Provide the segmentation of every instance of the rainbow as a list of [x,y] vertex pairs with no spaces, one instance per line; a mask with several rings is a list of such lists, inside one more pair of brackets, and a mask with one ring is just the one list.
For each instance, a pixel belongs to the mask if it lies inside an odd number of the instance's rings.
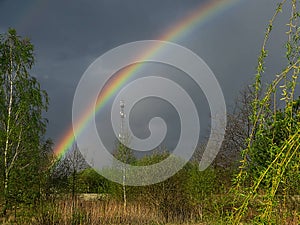
[[[109,100],[115,93],[117,93],[129,78],[131,78],[141,68],[142,64],[135,64],[125,68],[125,69],[116,76],[115,76],[107,83],[97,99],[96,106],[92,105],[87,110],[82,116],[80,120],[75,124],[69,128],[67,132],[59,142],[54,150],[54,154],[59,158],[63,157],[66,153],[71,148],[75,141],[75,137],[79,135],[85,127],[88,122],[93,118],[94,114],[98,112]],[[167,41],[176,41],[188,32],[190,32],[194,29],[197,28],[205,23],[215,16],[226,10],[227,10],[242,0],[211,0],[206,3],[201,5],[194,11],[190,14],[185,17],[184,19],[177,23],[164,33],[158,40]],[[141,55],[140,59],[143,60],[147,59],[150,56],[157,53],[159,49],[164,47],[161,45],[157,45],[152,47]]]

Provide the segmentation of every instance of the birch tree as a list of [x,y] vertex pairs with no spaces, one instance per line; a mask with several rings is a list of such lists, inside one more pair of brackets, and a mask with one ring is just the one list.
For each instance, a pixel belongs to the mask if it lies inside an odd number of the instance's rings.
[[[32,176],[37,170],[38,158],[40,147],[41,139],[45,132],[47,122],[42,116],[42,111],[47,110],[48,100],[47,93],[41,89],[39,84],[35,77],[30,76],[29,72],[34,63],[33,46],[28,39],[19,37],[14,29],[9,29],[7,33],[0,36],[0,162],[2,175],[3,195],[4,201],[3,214],[6,215],[10,199],[19,196],[13,193],[13,184],[20,184],[17,179],[25,181],[34,181]],[[21,184],[24,186],[29,184]]]

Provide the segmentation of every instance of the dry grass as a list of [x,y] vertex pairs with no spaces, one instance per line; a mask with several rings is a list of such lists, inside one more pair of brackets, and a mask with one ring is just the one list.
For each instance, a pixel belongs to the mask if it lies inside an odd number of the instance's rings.
[[[129,202],[125,212],[124,210],[122,202],[111,200],[92,200],[88,201],[81,199],[79,199],[73,202],[70,200],[57,200],[51,204],[49,203],[38,209],[30,209],[24,210],[24,209],[16,211],[16,218],[14,211],[10,211],[10,215],[6,217],[6,222],[0,220],[0,224],[21,224],[44,225],[82,225],[123,224],[149,224],[153,225],[170,224],[196,224],[191,221],[187,223],[183,223],[176,218],[171,216],[172,212],[168,215],[168,221],[158,208],[148,206],[143,203],[137,202]],[[28,211],[25,214],[24,211]]]
[[[110,199],[100,200],[96,198],[95,200],[85,200],[81,198],[73,202],[69,199],[58,199],[49,202],[36,208],[23,207],[15,211],[10,211],[9,215],[5,220],[0,218],[0,224],[8,225],[9,224],[16,224],[49,225],[89,225],[122,224],[135,224],[164,225],[191,224],[195,225],[214,224],[226,224],[226,220],[222,220],[222,215],[218,215],[217,211],[212,211],[212,206],[208,207],[209,202],[206,202],[207,208],[202,211],[195,206],[195,210],[190,218],[183,220],[175,216],[174,212],[170,208],[167,217],[162,212],[159,207],[153,207],[141,202],[129,202],[125,213],[122,202]],[[288,215],[284,216],[287,212],[281,212],[279,207],[277,212],[279,220],[278,219],[278,224],[284,224],[295,225],[299,224],[300,219],[298,209],[298,205],[294,205],[293,210],[288,213]],[[256,213],[255,211],[256,205],[255,202],[249,211],[253,213],[247,216],[248,220],[245,224],[251,224],[251,222]],[[217,205],[221,206],[223,204],[220,199],[218,200],[214,197]]]

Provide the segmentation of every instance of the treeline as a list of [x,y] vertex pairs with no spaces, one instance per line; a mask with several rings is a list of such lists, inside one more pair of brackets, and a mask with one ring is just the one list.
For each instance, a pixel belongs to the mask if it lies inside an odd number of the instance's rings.
[[[124,200],[124,185],[110,181],[103,177],[92,168],[79,169],[75,177],[69,172],[69,176],[61,177],[57,177],[50,183],[54,184],[52,188],[58,193],[71,194],[68,196],[76,202],[82,199],[82,193],[99,194],[93,196],[103,201],[113,200],[123,205],[122,212],[126,214],[128,209],[128,205],[141,204],[145,207],[148,207],[157,210],[157,212],[164,221],[185,221],[197,215],[202,215],[203,212],[198,213],[200,208],[205,208],[209,197],[213,195],[219,195],[229,188],[224,186],[225,180],[230,178],[230,171],[216,167],[216,168],[211,167],[203,172],[199,171],[199,167],[198,162],[194,161],[186,164],[180,171],[170,178],[162,182],[152,185],[136,187],[130,186],[125,186],[126,198]],[[161,152],[139,159],[135,159],[132,165],[151,165],[159,162],[169,156],[168,152],[161,153]],[[125,200],[127,202],[127,206],[123,206]]]

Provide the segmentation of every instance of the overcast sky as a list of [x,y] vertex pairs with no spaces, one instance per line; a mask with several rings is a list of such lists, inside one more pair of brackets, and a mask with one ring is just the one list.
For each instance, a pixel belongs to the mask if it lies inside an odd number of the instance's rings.
[[[72,117],[72,100],[78,82],[84,72],[95,59],[110,49],[126,43],[141,40],[157,39],[167,30],[182,20],[197,7],[212,0],[68,0],[0,0],[0,33],[4,32],[10,27],[15,28],[20,35],[29,37],[35,46],[36,64],[32,72],[39,80],[43,88],[48,92],[50,99],[50,106],[46,116],[49,120],[47,135],[57,143],[71,125]],[[267,23],[274,12],[277,0],[241,0],[231,7],[216,14],[200,26],[196,26],[176,42],[198,54],[204,60],[214,73],[222,87],[228,108],[232,106],[235,98],[242,87],[250,83],[253,78],[257,59]],[[146,125],[139,122],[159,113],[154,110],[149,115],[145,115],[145,111],[155,108],[163,109],[162,115],[174,130],[169,135],[175,139],[179,136],[176,127],[170,119],[169,123],[168,118],[178,119],[178,115],[174,113],[171,106],[163,106],[163,102],[156,99],[149,102],[145,101],[135,108],[134,118],[131,122],[141,137],[145,136],[143,130]],[[279,71],[283,62],[284,55],[281,50],[284,43],[284,32],[287,28],[283,26],[286,15],[282,14],[275,29],[269,46],[271,57],[267,65],[269,75]],[[203,109],[200,117],[204,125],[202,129],[209,126],[207,110]],[[201,90],[191,88],[189,93],[194,97],[199,94],[200,102],[204,102]],[[170,115],[163,113],[171,111]],[[198,111],[202,107],[198,105]]]

